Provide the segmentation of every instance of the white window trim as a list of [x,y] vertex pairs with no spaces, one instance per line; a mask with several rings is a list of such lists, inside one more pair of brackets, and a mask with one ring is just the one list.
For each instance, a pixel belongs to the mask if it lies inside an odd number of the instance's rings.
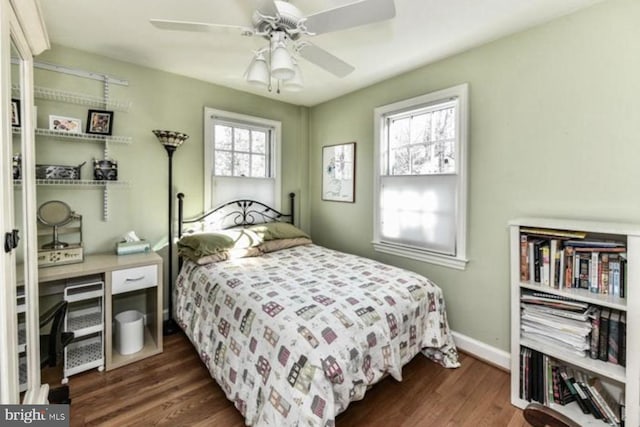
[[281,144],[282,126],[281,122],[248,115],[220,110],[208,107],[204,107],[204,210],[212,209],[211,190],[211,182],[214,164],[213,161],[214,148],[212,143],[213,139],[213,129],[211,121],[216,117],[225,120],[244,122],[273,128],[273,144],[270,159],[275,188],[274,194],[275,198],[275,209],[281,210]]
[[[461,270],[465,270],[468,260],[466,256],[467,224],[467,186],[468,114],[468,83],[460,85],[375,108],[374,113],[374,180],[373,209],[374,231],[372,244],[376,251]],[[424,249],[380,241],[380,224],[381,138],[383,138],[385,126],[384,119],[386,115],[399,111],[408,109],[454,97],[458,98],[459,104],[457,111],[458,136],[456,144],[456,149],[459,189],[456,202],[457,213],[462,213],[457,217],[456,230],[456,256],[448,255]]]

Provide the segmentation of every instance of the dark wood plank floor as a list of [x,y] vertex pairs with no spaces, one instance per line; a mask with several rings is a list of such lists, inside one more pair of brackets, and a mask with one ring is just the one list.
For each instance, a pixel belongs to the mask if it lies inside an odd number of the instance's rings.
[[[72,397],[71,414],[71,426],[151,426],[155,425],[178,426],[209,426],[244,427],[244,420],[211,377],[186,337],[181,334],[165,337],[165,351],[160,355],[108,372],[94,370],[71,377],[69,382]],[[358,426],[461,426],[522,427],[527,425],[522,416],[522,412],[509,404],[509,377],[507,373],[462,353],[461,358],[462,366],[457,369],[444,369],[418,354],[404,369],[402,383],[388,377],[370,390],[362,401],[352,403],[345,413],[338,416],[336,423],[337,427]]]

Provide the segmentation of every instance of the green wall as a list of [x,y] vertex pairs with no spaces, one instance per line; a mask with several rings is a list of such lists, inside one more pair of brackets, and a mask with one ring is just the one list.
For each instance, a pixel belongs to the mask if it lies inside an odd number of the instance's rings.
[[[112,86],[112,97],[134,102],[129,113],[115,112],[115,133],[134,137],[132,145],[112,145],[110,156],[119,161],[119,177],[131,185],[110,191],[110,221],[102,222],[102,191],[38,187],[38,202],[58,198],[66,201],[85,218],[85,245],[88,252],[111,251],[118,236],[131,229],[155,244],[167,237],[167,155],[150,131],[159,128],[184,131],[192,137],[174,154],[175,188],[187,193],[187,216],[202,210],[203,106],[279,120],[283,122],[283,195],[297,191],[300,224],[319,244],[371,257],[427,275],[444,289],[452,329],[506,351],[509,345],[508,220],[520,216],[549,216],[636,221],[640,216],[640,205],[630,190],[640,179],[640,169],[635,164],[640,154],[640,101],[640,4],[633,0],[611,0],[539,27],[491,43],[308,109],[167,73],[58,46],[36,59],[109,74],[129,80],[129,87]],[[462,272],[374,252],[372,248],[373,108],[465,82],[470,84],[468,268]],[[357,141],[356,202],[352,204],[321,201],[321,146]],[[46,139],[37,142],[38,163],[78,164],[102,155],[100,144],[85,145]],[[45,71],[36,71],[38,85],[101,94],[100,84]],[[49,113],[85,118],[87,108],[38,100],[39,127],[46,127]],[[84,165],[84,176],[90,176],[90,168]]]
[[[126,231],[133,230],[158,247],[166,244],[168,191],[168,156],[152,133],[151,129],[167,129],[186,132],[190,137],[174,155],[174,189],[186,193],[186,217],[194,216],[203,210],[203,112],[204,106],[282,121],[282,180],[283,210],[288,211],[287,194],[293,191],[298,194],[299,225],[309,230],[308,209],[299,209],[308,203],[308,174],[307,170],[308,148],[307,107],[301,107],[179,76],[55,45],[51,50],[39,56],[36,61],[53,63],[114,76],[129,81],[129,86],[110,85],[112,99],[132,101],[129,112],[114,112],[114,134],[130,136],[134,139],[130,145],[110,144],[109,156],[117,160],[119,179],[130,185],[109,191],[109,222],[102,221],[102,190],[93,188],[86,189],[39,186],[37,190],[38,204],[54,199],[63,200],[84,217],[84,242],[86,253],[113,251],[115,243]],[[75,165],[88,161],[82,169],[83,178],[92,179],[91,159],[102,157],[102,144],[69,142],[61,139],[38,138],[36,149],[37,163]],[[35,70],[36,85],[102,96],[102,83],[45,70]],[[36,99],[38,110],[38,126],[47,128],[49,114],[81,118],[85,127],[88,107]],[[158,251],[166,259],[166,248]]]
[[[612,0],[530,30],[488,44],[317,106],[310,110],[310,160],[311,233],[316,243],[375,258],[425,274],[444,289],[451,327],[456,331],[503,350],[509,350],[509,263],[507,221],[519,216],[546,216],[628,221],[635,222],[640,219],[640,205],[633,189],[640,180],[640,169],[637,165],[640,154],[640,3],[632,0]],[[373,136],[373,108],[465,82],[470,86],[468,248],[469,264],[463,272],[374,252],[372,248]],[[350,141],[357,141],[356,204],[321,201],[321,146]]]

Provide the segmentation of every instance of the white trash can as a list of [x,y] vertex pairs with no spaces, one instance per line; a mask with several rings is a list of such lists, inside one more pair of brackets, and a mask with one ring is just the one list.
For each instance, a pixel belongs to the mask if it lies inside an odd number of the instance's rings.
[[120,313],[115,316],[115,342],[117,351],[122,355],[126,355],[135,353],[141,350],[144,345],[144,318],[142,313],[136,310],[128,310]]

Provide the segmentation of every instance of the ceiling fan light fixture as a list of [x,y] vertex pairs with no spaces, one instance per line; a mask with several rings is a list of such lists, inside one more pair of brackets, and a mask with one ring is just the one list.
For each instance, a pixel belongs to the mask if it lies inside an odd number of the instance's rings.
[[303,89],[304,85],[302,74],[299,66],[294,60],[294,75],[291,79],[283,81],[283,88],[289,91],[295,92],[299,92]]
[[288,80],[294,77],[295,73],[293,61],[283,42],[278,42],[271,54],[271,73],[273,77],[278,80]]
[[247,82],[253,85],[260,86],[268,86],[270,79],[268,66],[264,57],[263,53],[257,53],[250,66],[247,72],[246,78]]

